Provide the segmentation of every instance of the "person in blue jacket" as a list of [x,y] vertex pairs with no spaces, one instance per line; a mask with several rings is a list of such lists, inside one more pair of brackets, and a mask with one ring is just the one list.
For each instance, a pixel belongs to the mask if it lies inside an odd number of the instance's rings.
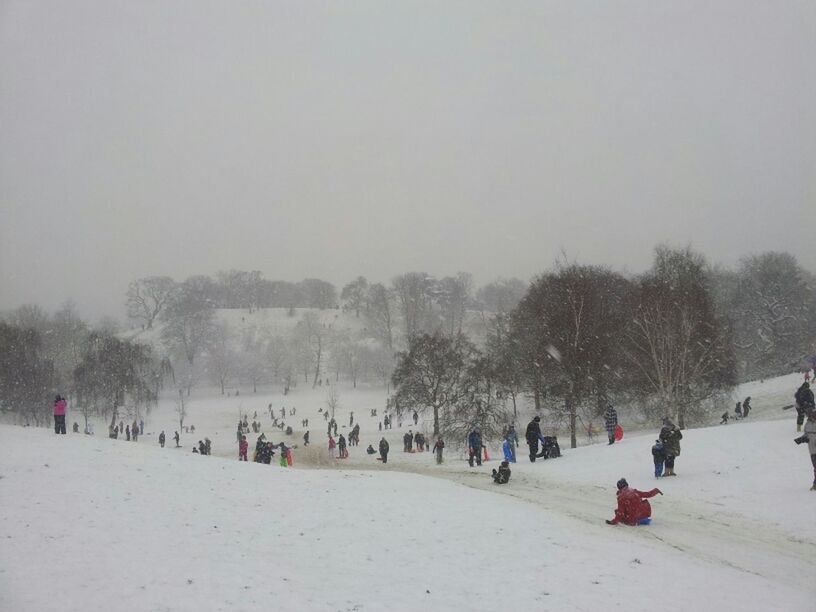
[[469,451],[468,462],[471,468],[472,467],[475,459],[477,465],[481,467],[482,440],[480,430],[477,426],[468,436],[468,445]]
[[666,459],[666,452],[662,441],[658,439],[652,447],[652,453],[654,465],[654,469],[655,477],[658,478],[662,476],[664,468],[664,464]]
[[511,424],[505,434],[504,449],[505,453],[505,457],[509,462],[514,463],[516,462],[516,447],[518,444],[518,436],[513,424]]

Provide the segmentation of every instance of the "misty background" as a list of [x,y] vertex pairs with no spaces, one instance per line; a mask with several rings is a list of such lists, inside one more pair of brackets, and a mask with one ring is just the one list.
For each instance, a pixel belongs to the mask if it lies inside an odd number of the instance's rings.
[[816,151],[816,5],[811,2],[390,2],[23,2],[3,0],[0,14],[0,311],[35,302],[52,311],[70,297],[84,316],[124,318],[125,292],[133,279],[165,274],[177,279],[235,268],[261,271],[267,278],[289,280],[317,277],[341,286],[359,275],[382,282],[411,269],[443,276],[467,269],[479,285],[501,276],[526,279],[550,267],[563,249],[574,260],[638,273],[650,267],[656,243],[690,244],[713,262],[731,266],[751,252],[788,251],[805,269],[816,270],[816,248],[812,236]]

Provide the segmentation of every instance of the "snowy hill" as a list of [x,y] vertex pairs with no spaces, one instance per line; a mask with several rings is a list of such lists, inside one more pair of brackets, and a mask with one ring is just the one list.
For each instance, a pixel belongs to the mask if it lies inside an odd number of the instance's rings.
[[[816,587],[806,571],[814,562],[816,493],[808,491],[812,473],[805,449],[795,445],[792,415],[768,404],[766,417],[783,415],[785,420],[747,421],[685,432],[676,478],[653,480],[649,451],[653,435],[631,435],[615,446],[596,445],[565,452],[562,459],[514,464],[512,482],[501,488],[490,483],[489,472],[496,460],[471,469],[454,450],[439,467],[428,453],[402,454],[399,438],[407,427],[391,433],[392,451],[387,467],[363,453],[366,445],[380,438],[366,407],[380,402],[381,393],[348,394],[345,406],[364,414],[363,439],[340,470],[299,469],[310,462],[303,449],[296,449],[295,469],[238,462],[226,431],[213,442],[223,456],[201,457],[185,449],[158,448],[154,431],[135,444],[98,436],[56,436],[49,431],[0,426],[0,609],[20,611],[77,610],[267,610],[271,607],[306,610],[509,610],[522,608],[580,610],[651,610],[668,602],[677,610],[813,610]],[[640,490],[659,485],[666,495],[653,498],[654,523],[647,527],[606,526],[615,504],[614,482],[623,475]],[[224,398],[196,399],[197,432],[229,427],[237,400],[261,412],[267,397]],[[297,415],[317,419],[318,395],[288,397],[299,406]],[[781,394],[789,381],[769,382],[765,393],[754,393],[758,412],[777,385]],[[325,453],[321,437],[315,433],[309,452]],[[43,575],[54,588],[39,587]],[[150,421],[170,418],[157,413]]]

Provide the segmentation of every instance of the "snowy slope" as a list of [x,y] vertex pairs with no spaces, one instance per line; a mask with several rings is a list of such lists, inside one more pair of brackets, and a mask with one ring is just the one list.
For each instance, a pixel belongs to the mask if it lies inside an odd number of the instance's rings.
[[[468,487],[441,479],[389,471],[296,470],[193,455],[180,450],[79,435],[55,436],[51,432],[2,426],[0,438],[0,609],[17,611],[80,610],[262,610],[288,608],[302,610],[509,610],[513,609],[650,610],[662,600],[677,610],[813,610],[814,585],[802,570],[813,561],[813,530],[804,523],[801,542],[785,537],[774,543],[759,534],[777,530],[750,506],[734,530],[724,526],[691,534],[693,542],[708,536],[722,553],[719,557],[678,543],[677,524],[692,526],[697,517],[683,517],[683,487],[699,490],[699,502],[718,499],[703,488],[684,483],[695,477],[691,459],[677,466],[683,477],[661,483],[667,496],[654,499],[656,522],[649,528],[607,527],[602,520],[611,515],[614,497],[607,478],[631,471],[630,447],[578,449],[559,461],[517,467],[513,482],[498,493],[484,475],[461,465],[450,467]],[[814,510],[816,498],[798,482],[788,499]],[[769,463],[756,461],[752,469],[760,483],[778,477]],[[646,477],[628,473],[633,484],[651,486]],[[587,466],[599,463],[602,450],[604,467],[593,477]],[[745,565],[727,560],[753,550]],[[729,435],[752,426],[715,429]]]

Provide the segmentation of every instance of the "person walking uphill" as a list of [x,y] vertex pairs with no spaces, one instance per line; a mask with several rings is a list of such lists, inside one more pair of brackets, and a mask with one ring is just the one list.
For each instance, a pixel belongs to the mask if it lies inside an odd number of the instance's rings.
[[66,414],[67,404],[66,400],[59,395],[56,395],[53,410],[55,430],[55,434],[66,434]]
[[674,469],[675,458],[681,454],[680,441],[683,437],[682,433],[668,418],[664,418],[663,425],[659,435],[659,439],[663,444],[665,455],[665,467],[664,476],[676,476]]
[[662,495],[662,490],[655,488],[646,492],[640,491],[630,487],[625,479],[621,478],[617,483],[617,508],[615,511],[615,517],[611,520],[606,520],[606,524],[613,525],[620,523],[632,526],[640,524],[649,524],[648,520],[651,516],[651,507],[649,503],[645,498],[649,498],[658,494]]
[[797,413],[797,432],[801,431],[805,416],[809,410],[814,409],[814,395],[807,380],[797,390],[795,394],[795,405]]
[[617,413],[612,405],[608,403],[603,415],[604,416],[605,428],[608,434],[609,446],[615,443],[615,429],[618,424],[618,418]]
[[389,450],[389,444],[383,436],[379,443],[379,451],[383,464],[386,464]]
[[529,457],[531,462],[535,462],[538,452],[539,441],[542,437],[540,425],[540,417],[536,416],[527,426],[525,436],[529,449]]
[[482,461],[482,440],[480,430],[477,426],[468,436],[468,445],[469,451],[468,462],[470,467],[473,467],[474,459],[475,459],[477,465],[481,467]]
[[814,473],[814,477],[811,491],[816,491],[816,409],[810,409],[808,412],[808,419],[804,426],[804,433],[805,434],[794,440],[798,444],[807,442]]

